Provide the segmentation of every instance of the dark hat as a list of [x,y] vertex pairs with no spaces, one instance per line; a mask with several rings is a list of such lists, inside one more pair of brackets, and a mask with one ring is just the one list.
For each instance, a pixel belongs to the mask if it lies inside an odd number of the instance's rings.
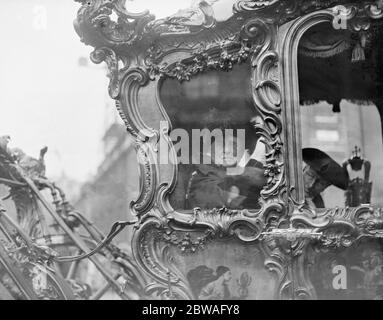
[[218,266],[216,270],[216,274],[218,278],[226,273],[230,271],[231,270],[227,267],[223,266]]
[[302,150],[304,162],[308,164],[321,178],[327,181],[333,185],[341,189],[346,190],[348,185],[349,180],[349,176],[347,171],[334,160],[329,156],[325,153],[317,149],[313,148],[305,148]]

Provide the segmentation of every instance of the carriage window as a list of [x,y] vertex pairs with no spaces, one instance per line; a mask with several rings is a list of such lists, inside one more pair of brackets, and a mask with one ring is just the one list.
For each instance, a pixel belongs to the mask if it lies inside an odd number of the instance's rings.
[[265,159],[264,145],[259,142],[255,133],[254,124],[257,120],[258,115],[252,102],[250,65],[246,63],[234,66],[230,72],[214,71],[199,74],[186,81],[181,82],[175,79],[166,79],[163,83],[161,89],[161,101],[171,121],[172,129],[170,135],[176,155],[176,160],[170,156],[169,160],[177,164],[178,172],[176,187],[170,198],[173,208],[189,210],[198,207],[202,209],[209,209],[225,207],[235,209],[256,209],[260,207],[259,199],[261,191],[265,183],[265,179],[263,166]]
[[381,73],[383,62],[380,53],[382,49],[381,31],[375,30],[377,34],[353,34],[348,31],[335,31],[330,24],[321,24],[308,31],[300,41],[298,62],[299,70],[300,106],[302,135],[303,173],[306,202],[313,207],[320,208],[343,207],[348,206],[353,207],[365,204],[383,206],[383,166],[382,117],[383,113],[382,78]]

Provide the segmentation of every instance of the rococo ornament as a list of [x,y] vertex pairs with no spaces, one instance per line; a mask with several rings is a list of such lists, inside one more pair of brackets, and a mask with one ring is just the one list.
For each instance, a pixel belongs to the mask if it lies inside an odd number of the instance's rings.
[[[157,20],[148,12],[129,13],[129,4],[121,0],[82,0],[75,25],[76,30],[83,42],[94,47],[91,59],[96,63],[106,62],[110,78],[109,91],[130,134],[135,138],[141,173],[141,187],[139,199],[130,206],[138,218],[132,243],[133,254],[140,268],[153,282],[145,288],[145,294],[165,298],[198,299],[183,267],[191,256],[207,253],[218,243],[243,246],[239,250],[247,250],[248,246],[258,248],[264,258],[264,266],[276,280],[275,298],[295,298],[304,299],[317,297],[304,265],[307,248],[313,245],[320,250],[349,247],[364,238],[380,239],[383,231],[382,211],[369,205],[321,210],[315,210],[304,202],[301,161],[300,130],[293,124],[299,121],[296,101],[299,101],[296,62],[299,40],[308,29],[323,22],[336,26],[340,19],[346,23],[346,28],[354,33],[367,32],[371,25],[382,23],[383,13],[382,1],[348,1],[274,0],[256,1],[246,0],[232,1],[232,15],[224,21],[217,21],[214,12],[214,1],[200,1],[198,6],[178,12],[168,18]],[[158,161],[159,140],[161,136],[172,146],[169,136],[171,128],[170,117],[159,96],[161,86],[166,80],[173,79],[182,83],[190,81],[200,75],[218,71],[231,73],[237,65],[246,63],[251,66],[251,85],[252,103],[259,115],[252,125],[266,149],[265,174],[267,182],[261,191],[261,206],[260,210],[220,208],[214,209],[195,208],[186,212],[171,207],[169,198],[177,183],[178,164],[170,164],[164,171]],[[245,274],[237,279],[244,293],[253,281]],[[163,132],[152,118],[167,120],[170,126]],[[118,16],[117,22],[112,20],[112,12]]]

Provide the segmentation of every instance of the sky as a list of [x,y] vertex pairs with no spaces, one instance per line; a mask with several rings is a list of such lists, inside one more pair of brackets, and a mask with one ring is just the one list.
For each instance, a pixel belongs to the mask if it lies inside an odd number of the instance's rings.
[[[73,22],[80,4],[70,0],[0,0],[0,20],[2,24],[0,31],[1,44],[0,57],[0,135],[10,134],[11,138],[10,147],[19,147],[29,154],[37,157],[42,146],[48,146],[49,150],[46,157],[47,175],[51,178],[59,177],[63,174],[80,182],[88,180],[94,175],[103,157],[101,140],[105,129],[105,119],[110,117],[111,112],[117,112],[112,108],[105,106],[112,103],[107,94],[108,80],[105,75],[105,69],[100,65],[95,65],[90,62],[85,67],[78,64],[80,57],[88,58],[92,48],[81,43],[73,27]],[[158,18],[162,18],[190,5],[191,0],[127,0],[127,7],[134,9],[148,8]]]

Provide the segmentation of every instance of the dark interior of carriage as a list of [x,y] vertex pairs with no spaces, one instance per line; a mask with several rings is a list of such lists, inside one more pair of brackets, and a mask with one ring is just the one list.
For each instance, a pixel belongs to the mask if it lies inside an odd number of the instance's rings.
[[[256,119],[257,113],[252,102],[251,83],[251,71],[250,62],[234,65],[230,72],[212,71],[198,74],[187,81],[182,82],[177,79],[166,79],[162,84],[160,92],[161,101],[172,123],[173,132],[177,129],[185,130],[190,138],[193,130],[200,130],[207,129],[211,132],[218,130],[225,134],[225,130],[233,130],[233,135],[238,139],[238,130],[245,130],[245,147],[251,155],[254,150],[258,139],[251,119]],[[170,199],[174,209],[192,209],[195,205],[207,208],[221,207],[226,205],[224,202],[208,200],[214,197],[215,192],[210,189],[200,193],[199,200],[194,203],[188,202],[188,190],[193,187],[193,174],[198,171],[199,165],[195,165],[192,158],[197,154],[196,150],[192,150],[192,143],[189,143],[189,163],[182,162],[178,164],[178,180],[176,188]],[[224,175],[218,167],[214,166],[204,167],[204,175],[213,175],[205,182],[200,183],[205,186],[218,176]],[[236,208],[246,206],[258,207],[259,187],[255,192],[251,192],[253,199],[251,204],[243,202],[235,206]],[[234,186],[239,188],[249,184],[243,183],[238,187],[238,183],[234,183],[223,177],[224,182],[223,193]],[[248,187],[243,187],[247,191],[242,191],[248,194]],[[200,144],[201,152],[203,148],[201,139]],[[201,156],[200,163],[204,161]]]
[[[341,175],[344,169],[344,180],[348,180],[347,186],[331,181],[330,185],[336,185],[342,192],[334,190],[333,194],[339,193],[335,198],[343,200],[333,205],[342,205],[357,206],[371,201],[371,188],[374,183],[375,199],[375,204],[382,204],[376,199],[381,198],[380,181],[380,156],[383,116],[383,30],[381,24],[373,24],[367,31],[353,32],[346,30],[335,30],[330,23],[322,23],[309,30],[300,40],[298,61],[300,104],[302,108],[302,129],[304,153],[307,147],[315,147],[325,153],[325,157],[332,160],[333,170],[327,172],[327,176]],[[371,121],[363,126],[363,118],[370,117],[374,111],[379,119],[375,127]],[[314,203],[316,207],[333,206],[320,199]],[[361,172],[357,179],[349,176],[350,172]],[[372,183],[369,179],[371,166],[376,173],[372,178]],[[347,123],[348,129],[342,131],[342,123]],[[317,138],[310,132],[315,130],[317,124]],[[313,118],[317,118],[322,124],[313,123]],[[363,158],[367,153],[370,158],[371,162]],[[327,188],[326,183],[322,181],[323,188]],[[346,195],[345,204],[343,201],[344,191]],[[320,173],[320,169],[317,165],[316,173]],[[344,154],[340,153],[343,144]],[[357,121],[356,114],[362,119]],[[349,155],[349,161],[345,161]]]
[[349,31],[337,31],[329,24],[321,24],[308,31],[300,42],[299,53],[299,74],[300,96],[303,105],[321,101],[326,101],[333,105],[333,112],[340,112],[339,104],[342,99],[363,103],[370,101],[378,107],[379,112],[383,117],[383,30],[381,25],[373,25],[367,32],[353,33]]
[[[170,118],[173,128],[182,128],[189,132],[193,129],[201,129],[208,128],[212,130],[216,128],[240,129],[253,130],[249,120],[257,115],[252,103],[251,84],[250,80],[251,76],[251,70],[249,62],[238,65],[234,65],[230,72],[214,71],[199,74],[193,77],[188,81],[180,81],[176,79],[167,79],[162,83],[161,90],[161,100]],[[251,140],[247,140],[247,147],[251,147],[255,142]]]

